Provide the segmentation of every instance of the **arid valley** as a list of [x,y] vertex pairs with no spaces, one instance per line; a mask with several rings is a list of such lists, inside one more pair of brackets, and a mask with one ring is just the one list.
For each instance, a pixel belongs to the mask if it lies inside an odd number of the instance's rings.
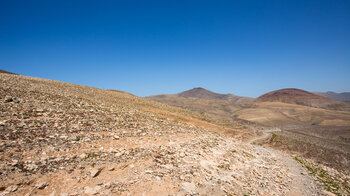
[[349,195],[350,128],[350,114],[348,102],[333,100],[296,89],[287,89],[264,95],[256,99],[214,93],[202,88],[196,88],[182,93],[171,95],[160,95],[142,98],[120,91],[106,90],[49,80],[6,73],[0,73],[1,114],[0,119],[1,141],[0,147],[1,157],[0,179],[1,195],[250,195]]

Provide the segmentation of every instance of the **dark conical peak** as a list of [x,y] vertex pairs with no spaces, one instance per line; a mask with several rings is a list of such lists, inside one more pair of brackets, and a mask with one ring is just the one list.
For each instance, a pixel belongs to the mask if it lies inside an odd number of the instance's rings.
[[255,99],[248,97],[244,97],[238,96],[231,94],[224,94],[216,93],[201,87],[196,87],[194,88],[177,94],[167,95],[155,95],[150,97],[154,98],[165,99],[165,98],[174,97],[195,98],[217,100],[224,100],[234,102],[251,102]]
[[221,99],[227,95],[216,93],[213,92],[208,90],[201,87],[197,87],[180,93],[178,95],[181,97],[193,97],[197,98],[214,99]]
[[207,90],[201,87],[196,87],[190,90]]
[[196,87],[194,88],[183,92],[181,93],[188,92],[212,92],[213,94],[213,92],[201,87]]

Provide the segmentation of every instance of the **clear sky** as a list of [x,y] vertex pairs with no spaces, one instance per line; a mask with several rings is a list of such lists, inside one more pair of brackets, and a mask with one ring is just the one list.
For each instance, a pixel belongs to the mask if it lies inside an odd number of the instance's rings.
[[167,93],[175,93],[195,87],[203,87],[213,91],[255,97],[272,90],[289,87],[293,87],[311,91],[350,91],[350,0],[344,0],[256,0],[226,1],[216,0],[211,1],[203,0],[117,1],[63,0],[55,1],[51,0],[35,1],[0,0],[0,69],[31,76],[57,80],[107,89],[123,90],[139,96]]

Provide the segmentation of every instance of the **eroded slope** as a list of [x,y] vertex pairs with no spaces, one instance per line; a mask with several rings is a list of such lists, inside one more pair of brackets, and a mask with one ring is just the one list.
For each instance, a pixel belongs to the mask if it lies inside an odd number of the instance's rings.
[[[319,190],[309,176],[297,173],[286,164],[284,156],[273,151],[240,142],[220,132],[220,125],[216,125],[204,120],[202,116],[187,111],[156,103],[127,94],[65,83],[16,75],[0,74],[0,154],[1,158],[0,169],[0,184],[1,194],[20,195],[85,195],[139,195],[198,194],[221,195],[227,194],[238,195],[248,194],[263,195],[273,195],[298,194],[303,195],[318,194]],[[241,124],[235,128],[246,129]],[[231,127],[230,131],[236,130]]]

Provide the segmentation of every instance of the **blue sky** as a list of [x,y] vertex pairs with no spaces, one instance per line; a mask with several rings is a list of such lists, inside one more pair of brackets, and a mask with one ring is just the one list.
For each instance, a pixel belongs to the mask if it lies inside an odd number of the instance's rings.
[[0,0],[0,69],[31,76],[57,80],[101,88],[122,90],[141,96],[165,93],[175,93],[195,87],[203,87],[213,91],[255,97],[272,90],[291,87],[312,91],[350,91],[350,1],[346,0],[276,0],[208,1],[204,0],[134,1],[94,1],[86,0],[34,1]]

